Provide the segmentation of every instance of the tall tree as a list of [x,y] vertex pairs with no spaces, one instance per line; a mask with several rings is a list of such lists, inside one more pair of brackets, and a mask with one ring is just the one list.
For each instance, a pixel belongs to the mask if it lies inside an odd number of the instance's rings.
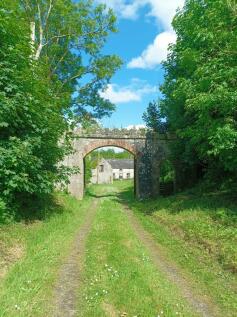
[[70,105],[79,120],[95,117],[100,118],[105,115],[109,115],[114,109],[114,105],[109,100],[105,100],[99,95],[101,90],[105,89],[111,77],[117,69],[121,66],[121,62],[120,58],[114,55],[103,55],[101,52],[109,33],[116,32],[115,22],[116,18],[111,10],[106,11],[105,5],[95,6],[94,1],[88,0],[73,1],[71,0],[20,0],[24,12],[27,18],[31,34],[31,38],[33,50],[33,56],[35,60],[41,60],[48,65],[48,77],[60,79],[60,83],[55,93],[55,97],[62,98],[67,91],[71,93],[72,97]]
[[167,124],[166,119],[164,115],[162,115],[160,107],[160,103],[158,100],[157,102],[153,101],[154,102],[150,102],[147,109],[144,113],[143,115],[143,119],[146,124],[146,126],[156,132],[163,134],[167,132]]
[[177,134],[182,142],[182,153],[178,153],[184,161],[200,162],[218,175],[231,178],[237,178],[237,93],[236,89],[237,83],[237,5],[235,0],[186,0],[184,8],[178,12],[173,22],[173,26],[177,34],[177,43],[172,46],[170,55],[164,65],[166,73],[165,82],[162,88],[164,98],[161,104],[162,112],[166,115],[169,129]]
[[[88,118],[97,117],[110,113],[114,106],[107,101],[102,100],[99,94],[99,90],[104,88],[112,75],[120,64],[120,58],[111,56],[103,56],[101,52],[104,43],[109,32],[114,31],[113,25],[115,21],[112,12],[106,13],[103,6],[94,7],[91,1],[81,1],[76,4],[72,1],[35,1],[1,0],[0,5],[0,140],[0,216],[4,205],[12,210],[18,205],[26,201],[26,197],[30,199],[52,191],[56,182],[61,181],[66,181],[69,171],[62,167],[60,163],[65,155],[70,149],[67,134],[71,122],[84,117]],[[65,136],[63,143],[61,136]],[[91,110],[86,106],[91,105]]]

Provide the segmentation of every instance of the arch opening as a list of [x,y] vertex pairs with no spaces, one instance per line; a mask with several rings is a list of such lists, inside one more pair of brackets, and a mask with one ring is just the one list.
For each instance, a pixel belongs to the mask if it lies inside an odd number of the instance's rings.
[[84,148],[84,157],[89,153],[99,148],[106,147],[116,147],[121,148],[129,152],[135,156],[137,155],[136,150],[134,146],[128,141],[124,139],[99,139],[91,142],[86,146]]
[[165,160],[163,160],[160,165],[160,174],[159,179],[160,193],[162,196],[166,196],[173,195],[176,191],[176,180],[175,169],[171,161],[167,159]]
[[133,187],[133,191],[135,196],[136,188],[136,157],[132,149],[128,150],[128,149],[121,146],[108,145],[98,146],[98,142],[96,148],[91,148],[88,152],[88,149],[86,150],[83,158],[84,180],[84,189],[90,191],[91,187],[94,190],[105,191],[109,190],[111,191],[115,190],[119,188],[129,190]]

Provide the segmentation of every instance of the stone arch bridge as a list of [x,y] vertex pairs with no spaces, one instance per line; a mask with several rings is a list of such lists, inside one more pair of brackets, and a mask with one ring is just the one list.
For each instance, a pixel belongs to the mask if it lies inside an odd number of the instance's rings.
[[172,139],[164,135],[158,135],[144,130],[110,129],[96,129],[88,130],[78,129],[74,132],[73,139],[73,154],[65,158],[64,165],[71,167],[79,167],[80,173],[71,176],[68,190],[71,194],[79,199],[83,198],[85,186],[84,176],[85,170],[85,157],[91,152],[96,149],[108,146],[115,146],[126,150],[133,154],[134,158],[134,180],[135,196],[140,199],[151,197],[158,197],[160,188],[159,184],[160,166],[161,162],[169,157],[169,149],[168,144]]

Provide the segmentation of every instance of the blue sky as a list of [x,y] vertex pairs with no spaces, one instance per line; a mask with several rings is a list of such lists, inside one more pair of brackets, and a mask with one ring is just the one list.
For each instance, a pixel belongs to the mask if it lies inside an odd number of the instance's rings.
[[104,97],[110,99],[117,107],[116,112],[109,118],[105,118],[100,122],[107,127],[128,127],[132,125],[138,126],[144,124],[142,120],[142,116],[149,102],[157,99],[160,95],[159,86],[163,81],[164,73],[161,66],[161,61],[166,58],[168,44],[175,42],[175,34],[171,26],[171,22],[177,8],[183,5],[184,0],[96,0],[98,3],[104,3],[113,9],[118,18],[117,24],[119,32],[110,36],[104,49],[104,53],[109,54],[116,54],[120,56],[124,63],[122,67],[112,79],[108,88],[103,94]]

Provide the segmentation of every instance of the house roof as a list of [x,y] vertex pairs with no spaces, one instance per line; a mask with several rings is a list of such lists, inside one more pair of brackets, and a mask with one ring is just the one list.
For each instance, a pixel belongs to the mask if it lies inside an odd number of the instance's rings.
[[111,166],[113,169],[134,169],[134,160],[132,159],[107,159],[109,160],[106,160]]

